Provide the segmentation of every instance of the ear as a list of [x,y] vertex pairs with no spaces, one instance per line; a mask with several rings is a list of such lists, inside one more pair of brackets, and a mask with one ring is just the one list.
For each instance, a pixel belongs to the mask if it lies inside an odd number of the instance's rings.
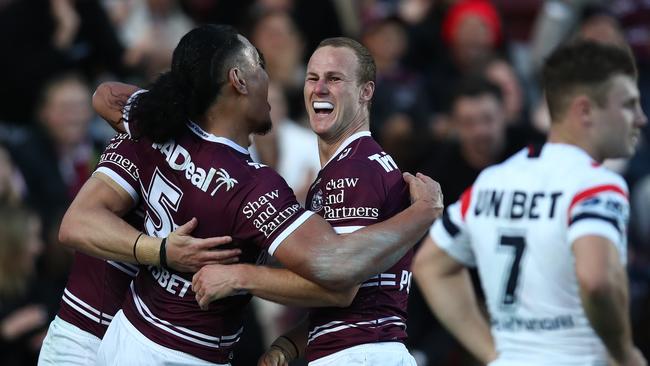
[[244,95],[248,94],[246,83],[245,79],[243,78],[243,74],[241,70],[235,67],[235,68],[230,69],[228,74],[230,83],[237,92]]
[[361,101],[368,103],[372,98],[374,94],[375,87],[375,83],[373,81],[369,81],[364,84],[361,89],[360,97]]
[[579,121],[580,126],[588,127],[593,124],[593,102],[588,96],[584,95],[578,95],[571,103],[570,113],[572,114],[572,119]]

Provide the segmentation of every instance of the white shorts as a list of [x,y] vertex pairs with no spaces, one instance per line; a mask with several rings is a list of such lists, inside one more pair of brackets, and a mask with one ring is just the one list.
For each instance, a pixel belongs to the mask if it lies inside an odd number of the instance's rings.
[[38,361],[38,366],[75,365],[83,366],[94,365],[101,339],[56,316],[54,320],[51,322],[41,348]]
[[183,352],[168,348],[160,345],[150,340],[141,333],[130,323],[120,309],[114,317],[100,345],[96,365],[101,366],[118,366],[129,365],[152,366],[173,366],[177,365],[198,366],[231,366],[228,364],[217,364],[209,362]]
[[342,365],[351,366],[416,366],[415,360],[411,355],[403,344],[398,342],[384,342],[376,343],[364,344],[352,347],[315,360],[309,363],[309,366],[338,366]]

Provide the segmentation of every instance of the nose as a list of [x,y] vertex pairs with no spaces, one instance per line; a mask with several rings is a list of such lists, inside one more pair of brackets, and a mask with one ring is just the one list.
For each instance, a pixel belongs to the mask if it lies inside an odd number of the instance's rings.
[[327,87],[326,81],[323,77],[316,82],[315,89],[315,93],[318,95],[324,95],[329,93],[329,91]]

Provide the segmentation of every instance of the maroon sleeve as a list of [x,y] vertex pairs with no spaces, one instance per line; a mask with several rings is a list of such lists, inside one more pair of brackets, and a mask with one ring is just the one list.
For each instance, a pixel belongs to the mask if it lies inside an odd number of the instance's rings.
[[137,164],[136,142],[129,139],[128,134],[119,134],[112,138],[102,154],[101,155],[94,174],[101,173],[109,177],[130,194],[136,204],[140,197],[139,172]]
[[255,177],[251,181],[246,188],[241,190],[239,196],[235,200],[241,203],[236,212],[236,225],[235,236],[244,239],[253,241],[266,250],[272,255],[281,242],[305,221],[312,213],[306,210],[298,203],[292,190],[280,176],[270,168],[263,168],[256,171]]

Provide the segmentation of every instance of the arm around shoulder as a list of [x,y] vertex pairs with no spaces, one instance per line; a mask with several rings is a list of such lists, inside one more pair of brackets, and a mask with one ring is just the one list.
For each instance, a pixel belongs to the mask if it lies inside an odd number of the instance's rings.
[[133,85],[116,82],[104,82],[97,87],[92,99],[92,104],[94,109],[103,119],[107,121],[112,128],[118,132],[126,132],[122,120],[124,107],[125,107],[130,96],[141,88]]

